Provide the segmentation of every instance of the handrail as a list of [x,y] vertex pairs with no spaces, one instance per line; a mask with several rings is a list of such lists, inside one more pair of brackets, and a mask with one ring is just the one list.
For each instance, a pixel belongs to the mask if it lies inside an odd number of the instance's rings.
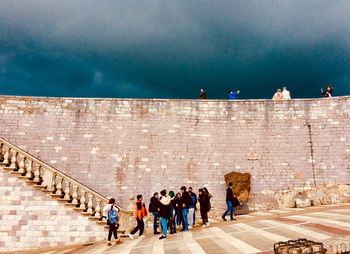
[[[109,202],[107,198],[101,194],[93,190],[80,182],[75,180],[59,170],[36,158],[32,155],[18,147],[0,137],[0,141],[10,147],[10,148],[15,150],[23,154],[28,158],[34,162],[35,162],[43,166],[54,174],[56,174],[62,177],[67,179],[74,184],[75,184],[96,196],[101,199],[101,201]],[[123,208],[118,204],[116,202],[116,205],[121,212],[128,213],[133,213],[133,211],[131,210],[127,210]]]

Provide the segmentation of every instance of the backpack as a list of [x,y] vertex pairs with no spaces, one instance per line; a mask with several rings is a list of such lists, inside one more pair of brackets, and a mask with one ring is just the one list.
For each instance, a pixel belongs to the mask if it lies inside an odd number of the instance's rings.
[[142,205],[142,212],[143,216],[147,216],[148,214],[147,210],[144,203]]
[[115,224],[118,220],[119,222],[119,216],[118,218],[117,212],[114,208],[113,210],[113,206],[112,204],[111,208],[108,213],[108,224]]

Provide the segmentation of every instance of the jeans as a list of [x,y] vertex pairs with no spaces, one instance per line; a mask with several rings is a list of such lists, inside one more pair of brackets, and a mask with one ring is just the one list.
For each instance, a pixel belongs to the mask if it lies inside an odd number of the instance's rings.
[[133,235],[139,230],[139,236],[143,235],[144,227],[144,223],[143,219],[138,219],[137,217],[136,221],[137,219],[137,226],[132,230],[130,234]]
[[232,201],[228,201],[230,200],[226,201],[227,207],[227,209],[223,215],[223,217],[226,217],[229,212],[230,214],[230,219],[233,220],[234,218],[234,212],[235,208],[232,203]]
[[192,208],[189,208],[188,211],[189,211],[188,214],[188,225],[191,226],[194,224],[193,217],[194,219],[194,210],[196,209]]
[[188,231],[188,215],[189,209],[187,208],[183,208],[182,211],[183,228],[184,231]]
[[156,233],[157,232],[158,224],[158,212],[154,212],[152,213],[154,217],[153,226],[153,232]]
[[195,225],[196,217],[196,207],[193,214],[193,225]]
[[162,235],[166,237],[167,235],[167,219],[162,217],[160,217],[160,222],[162,230]]
[[118,239],[117,234],[117,224],[115,223],[113,224],[109,224],[109,230],[108,237],[108,241],[111,241],[112,235],[112,233],[116,241]]
[[179,226],[183,220],[182,219],[182,211],[180,210],[176,212],[176,224]]

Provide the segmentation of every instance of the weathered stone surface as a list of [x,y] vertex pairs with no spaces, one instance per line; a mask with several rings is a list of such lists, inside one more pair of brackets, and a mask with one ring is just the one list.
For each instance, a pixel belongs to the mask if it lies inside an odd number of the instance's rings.
[[225,181],[228,186],[229,181],[230,182],[234,183],[233,184],[232,188],[234,193],[241,202],[248,202],[251,189],[250,183],[251,175],[248,173],[244,173],[234,172],[234,171],[227,174],[225,174]]
[[[206,186],[213,195],[212,205],[219,210],[225,207],[224,191],[226,187],[223,176],[231,171],[251,173],[251,191],[249,207],[255,209],[277,208],[278,204],[276,194],[283,190],[293,190],[305,185],[340,184],[350,183],[350,168],[349,164],[350,152],[350,97],[336,97],[329,99],[290,100],[277,103],[269,100],[230,101],[222,100],[157,100],[46,98],[1,96],[0,101],[0,136],[6,139],[44,161],[58,168],[79,181],[106,196],[114,196],[124,207],[128,206],[130,194],[143,194],[147,203],[153,192],[163,189],[178,191],[181,185],[191,186],[195,189]],[[315,201],[322,203],[327,201],[328,196]]]

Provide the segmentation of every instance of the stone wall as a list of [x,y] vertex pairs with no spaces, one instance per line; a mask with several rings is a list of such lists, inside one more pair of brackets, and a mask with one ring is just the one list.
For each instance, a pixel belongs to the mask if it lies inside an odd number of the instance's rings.
[[54,200],[49,196],[41,191],[36,189],[17,178],[18,177],[6,172],[0,167],[0,252],[13,251],[21,249],[41,247],[56,246],[78,243],[83,243],[105,239],[107,234],[102,226],[98,226],[95,221],[91,221],[86,217],[81,216],[70,207],[65,207],[64,204]]
[[164,188],[178,190],[181,185],[192,186],[196,189],[205,185],[212,193],[214,206],[220,207],[224,206],[225,174],[234,171],[251,173],[251,191],[250,208],[270,208],[279,206],[274,194],[288,189],[333,183],[346,184],[350,183],[350,97],[340,97],[328,99],[294,100],[279,102],[268,100],[227,101],[223,100],[139,100],[117,99],[84,99],[17,97],[0,97],[0,136],[20,147],[106,196],[115,196],[120,204],[127,206],[130,194],[143,193],[149,199],[151,194]]

